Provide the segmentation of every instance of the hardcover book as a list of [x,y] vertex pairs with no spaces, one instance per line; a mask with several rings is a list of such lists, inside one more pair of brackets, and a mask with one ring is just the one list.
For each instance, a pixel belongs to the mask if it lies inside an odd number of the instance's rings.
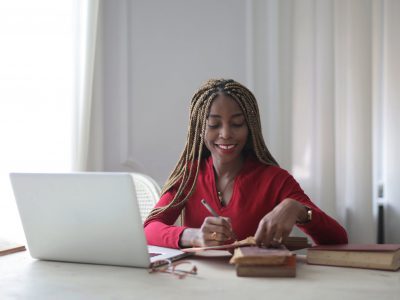
[[296,277],[296,255],[291,255],[293,256],[288,257],[285,263],[281,265],[248,265],[236,264],[236,270],[237,276],[242,277]]
[[390,270],[394,271],[400,269],[400,244],[342,244],[338,245],[331,245],[317,246],[307,249],[307,263],[312,264],[349,267],[365,268],[372,269]]
[[279,249],[263,248],[255,246],[244,247],[236,248],[234,254],[229,262],[236,265],[236,270],[237,276],[244,277],[296,277],[296,256],[283,246]]
[[231,264],[246,265],[267,265],[271,266],[281,265],[285,264],[290,257],[295,256],[289,251],[283,247],[280,249],[266,248],[262,248],[255,246],[250,246],[246,247],[241,247],[236,249],[230,261]]

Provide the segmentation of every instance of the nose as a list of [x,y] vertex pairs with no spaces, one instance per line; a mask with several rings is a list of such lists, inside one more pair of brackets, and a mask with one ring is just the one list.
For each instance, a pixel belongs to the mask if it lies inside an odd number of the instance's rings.
[[228,139],[231,138],[232,133],[231,132],[230,126],[226,125],[222,125],[224,126],[221,126],[219,133],[219,137],[224,139]]

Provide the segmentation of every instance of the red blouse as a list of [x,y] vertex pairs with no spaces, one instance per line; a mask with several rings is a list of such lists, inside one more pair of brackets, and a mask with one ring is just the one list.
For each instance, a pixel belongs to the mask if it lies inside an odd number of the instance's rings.
[[[260,220],[284,199],[291,198],[298,201],[312,209],[312,221],[303,225],[297,225],[301,230],[311,237],[316,244],[336,244],[348,242],[347,233],[341,225],[318,208],[307,196],[296,181],[287,171],[275,166],[268,166],[259,162],[254,156],[250,155],[245,158],[244,165],[235,179],[232,196],[227,206],[222,207],[216,191],[212,156],[202,160],[195,190],[190,199],[185,203],[184,222],[183,226],[173,226],[180,214],[182,208],[169,209],[150,221],[144,223],[146,237],[149,244],[173,248],[179,248],[179,242],[180,236],[185,228],[200,228],[205,218],[211,215],[209,211],[199,202],[204,198],[220,216],[227,217],[231,219],[233,229],[239,240],[255,234]],[[156,207],[164,206],[172,200],[176,189],[172,189],[163,195],[156,205]]]

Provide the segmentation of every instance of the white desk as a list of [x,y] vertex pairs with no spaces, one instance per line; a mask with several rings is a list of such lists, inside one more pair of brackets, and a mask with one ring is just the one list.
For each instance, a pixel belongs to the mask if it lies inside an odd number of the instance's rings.
[[257,299],[309,299],[328,300],[361,299],[400,300],[400,272],[394,272],[334,267],[314,266],[305,264],[304,257],[298,256],[297,277],[293,278],[245,278],[237,277],[233,266],[228,264],[229,257],[194,257],[189,259],[198,266],[198,275],[179,280],[173,276],[162,273],[150,274],[144,269],[43,261],[33,260],[26,251],[0,257],[0,299],[41,299],[161,299],[165,300],[224,299],[239,299],[244,300]]

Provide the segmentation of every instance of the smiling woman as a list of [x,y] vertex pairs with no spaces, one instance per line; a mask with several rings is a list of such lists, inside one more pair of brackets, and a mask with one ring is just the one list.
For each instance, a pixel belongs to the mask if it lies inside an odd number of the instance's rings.
[[232,184],[235,177],[242,167],[243,161],[242,152],[248,140],[248,129],[244,114],[236,101],[221,93],[213,102],[207,120],[207,127],[205,133],[204,144],[211,153],[217,174],[218,181],[216,183],[218,196],[222,204],[225,206],[229,203],[232,193]]
[[46,171],[71,171],[74,97],[74,58],[73,53],[75,40],[74,25],[74,13],[76,5],[75,1],[0,1],[0,34],[2,45],[0,52],[0,134],[1,138],[0,157],[0,237],[24,240],[7,173],[19,171],[39,172]]
[[[311,237],[316,244],[347,243],[347,232],[333,219],[327,215],[312,202],[289,173],[281,168],[268,150],[263,138],[257,101],[251,91],[241,84],[231,79],[211,79],[202,85],[192,98],[190,110],[190,120],[186,144],[178,163],[164,186],[161,198],[145,222],[145,230],[147,239],[150,244],[177,248],[195,246],[214,246],[232,242],[233,238],[241,240],[254,235],[257,245],[270,246],[277,246],[287,238],[295,225]],[[173,225],[184,208],[183,226]]]

